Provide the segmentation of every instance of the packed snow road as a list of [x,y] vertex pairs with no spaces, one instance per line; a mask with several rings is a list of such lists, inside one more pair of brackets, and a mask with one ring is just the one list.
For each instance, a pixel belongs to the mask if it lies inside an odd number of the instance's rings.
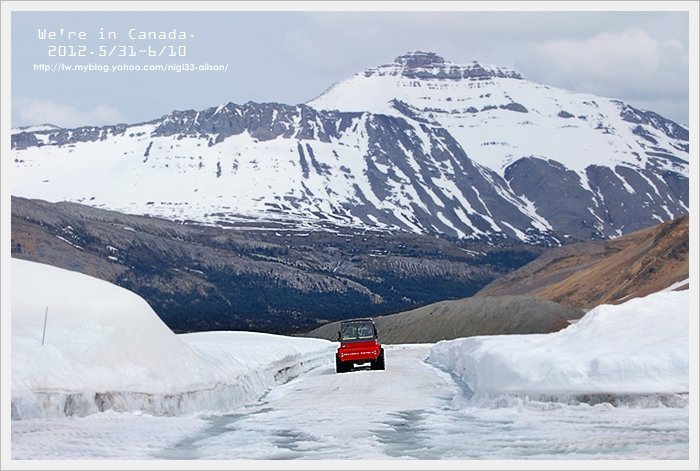
[[332,357],[324,364],[271,389],[257,401],[228,414],[182,417],[156,417],[140,414],[107,412],[79,418],[37,419],[12,421],[12,454],[14,459],[383,459],[688,459],[688,405],[678,407],[614,407],[607,403],[594,405],[531,401],[511,396],[477,400],[449,374],[427,363],[430,345],[407,346],[387,346],[387,369],[383,371],[360,370],[342,374],[335,374]]

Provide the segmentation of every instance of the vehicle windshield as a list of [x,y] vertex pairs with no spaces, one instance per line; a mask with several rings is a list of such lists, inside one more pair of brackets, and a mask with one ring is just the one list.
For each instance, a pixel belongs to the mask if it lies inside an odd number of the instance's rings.
[[363,340],[369,340],[374,338],[374,327],[372,323],[367,321],[361,321],[357,322],[354,322],[341,325],[341,333],[340,337],[342,341]]

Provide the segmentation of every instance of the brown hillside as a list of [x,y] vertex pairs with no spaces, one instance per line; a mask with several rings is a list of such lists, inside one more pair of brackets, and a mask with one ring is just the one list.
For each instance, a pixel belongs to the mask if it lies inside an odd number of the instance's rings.
[[[380,341],[387,344],[432,343],[444,340],[481,335],[525,334],[554,332],[569,326],[569,319],[578,319],[584,314],[581,310],[563,306],[554,302],[527,296],[497,296],[444,301],[421,307],[410,311],[374,318],[379,334]],[[336,341],[340,322],[334,322],[322,326],[304,335]]]
[[689,220],[686,216],[669,222],[641,230],[613,240],[603,242],[575,244],[551,250],[529,264],[481,290],[476,296],[489,296],[507,294],[529,294],[563,304],[588,309],[604,303],[615,304],[634,297],[641,297],[668,287],[677,282],[688,279],[689,267]]

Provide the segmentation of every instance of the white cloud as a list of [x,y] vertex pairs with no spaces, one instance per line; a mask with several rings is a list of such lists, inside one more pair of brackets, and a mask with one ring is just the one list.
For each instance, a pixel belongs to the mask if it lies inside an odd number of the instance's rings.
[[90,108],[80,108],[75,106],[58,103],[53,101],[28,98],[12,97],[12,125],[15,127],[19,126],[45,124],[46,123],[69,128],[90,125],[102,125],[115,124],[126,121],[118,109],[110,105],[98,104]]
[[547,42],[536,48],[538,53],[550,57],[556,61],[562,72],[572,72],[578,75],[597,76],[609,75],[611,70],[619,70],[628,75],[633,74],[637,75],[651,73],[658,67],[659,59],[658,55],[659,43],[644,31],[635,29],[624,31],[620,33],[602,33],[596,36],[581,41],[571,40],[557,40]]
[[531,70],[543,81],[579,91],[584,91],[617,98],[643,96],[647,99],[687,93],[688,81],[688,54],[677,40],[658,40],[642,29],[628,29],[620,32],[604,32],[591,37],[578,40],[566,39],[547,41],[534,45],[530,56],[521,62],[521,68]]

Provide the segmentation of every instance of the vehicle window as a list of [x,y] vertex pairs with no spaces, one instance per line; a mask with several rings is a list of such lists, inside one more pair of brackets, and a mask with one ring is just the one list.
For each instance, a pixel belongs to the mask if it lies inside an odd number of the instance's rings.
[[343,327],[342,333],[342,339],[345,340],[353,340],[357,338],[357,331],[356,326],[355,326],[351,324]]
[[373,332],[372,326],[369,324],[364,324],[359,327],[358,337],[362,339],[370,339],[374,337]]
[[352,340],[359,340],[374,339],[374,329],[372,323],[353,323],[341,326],[341,340],[345,341]]

